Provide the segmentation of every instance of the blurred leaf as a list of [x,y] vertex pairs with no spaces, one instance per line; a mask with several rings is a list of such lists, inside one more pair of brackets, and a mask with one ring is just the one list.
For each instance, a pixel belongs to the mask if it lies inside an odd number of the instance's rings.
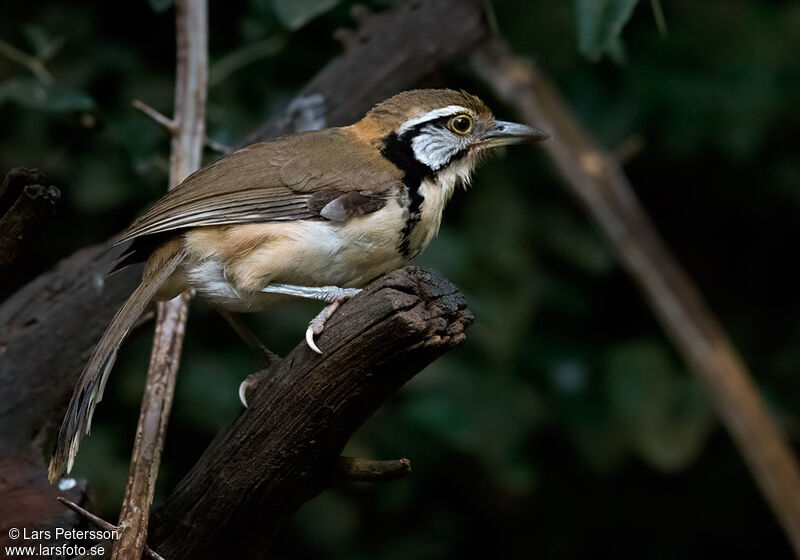
[[153,11],[160,13],[164,12],[173,6],[175,0],[148,0],[148,3]]
[[85,93],[57,84],[43,85],[34,78],[29,76],[13,77],[0,84],[0,105],[4,102],[13,102],[32,109],[56,112],[77,111],[85,111],[93,109],[95,105],[94,100]]
[[614,267],[614,259],[606,244],[600,237],[597,230],[568,216],[565,212],[556,210],[541,218],[543,239],[554,252],[575,266],[590,274],[599,275],[609,272]]
[[556,360],[546,371],[554,388],[560,393],[567,396],[580,394],[586,390],[588,385],[590,372],[583,362],[575,358],[569,357]]
[[470,426],[468,425],[467,406],[462,406],[451,397],[431,394],[417,397],[406,404],[404,412],[411,422],[423,429],[441,438],[456,449],[463,449],[468,447],[470,438]]
[[599,60],[604,54],[608,54],[618,61],[622,55],[622,45],[619,37],[623,27],[630,18],[638,0],[572,0],[576,19],[579,51],[593,62]]
[[704,395],[693,379],[687,376],[673,378],[672,397],[664,414],[650,424],[643,424],[641,429],[636,431],[635,444],[640,455],[652,466],[664,472],[674,472],[690,466],[700,453],[713,424],[713,416]]
[[358,515],[352,503],[344,498],[341,494],[333,490],[328,490],[307,503],[297,513],[295,522],[306,542],[323,550],[329,550],[339,548],[352,538],[358,528]]
[[[102,516],[104,512],[116,512],[124,496],[125,483],[129,469],[129,459],[125,454],[130,452],[130,443],[127,435],[120,429],[120,425],[105,420],[113,413],[98,407],[98,420],[92,428],[91,437],[85,438],[81,446],[81,451],[76,457],[72,475],[90,480],[94,504],[93,510]],[[96,460],[99,456],[103,460]]]
[[600,472],[608,473],[619,467],[627,455],[627,451],[624,438],[607,407],[601,401],[587,397],[578,398],[570,404],[568,413],[564,415],[567,431],[586,465],[591,469]]
[[282,23],[288,28],[292,30],[297,30],[316,17],[335,7],[338,3],[338,0],[273,0],[273,7],[276,14]]
[[106,150],[105,159],[96,159],[74,171],[74,186],[71,192],[71,202],[78,211],[90,213],[108,211],[118,207],[121,202],[126,198],[127,192],[124,185],[119,178],[127,167],[126,161],[119,157],[121,152],[113,150]]
[[41,26],[36,24],[29,23],[22,26],[22,31],[25,36],[33,48],[33,49],[37,57],[45,58],[49,52],[51,43],[52,42],[46,31]]
[[617,414],[623,421],[633,426],[643,422],[647,423],[663,415],[670,397],[670,368],[669,357],[657,341],[645,339],[619,344],[610,350],[607,361],[607,374],[606,379],[608,394]]
[[176,413],[198,427],[213,433],[231,417],[239,408],[237,393],[239,379],[229,373],[247,371],[249,354],[233,351],[223,352],[218,350],[201,352],[186,356],[182,364],[182,368],[193,382],[185,385],[177,394],[175,405]]
[[632,449],[654,468],[668,472],[685,468],[696,458],[709,431],[712,418],[710,409],[702,393],[692,378],[680,375],[673,370],[670,358],[665,348],[659,341],[643,339],[619,345],[610,352],[607,362],[606,388],[615,416],[621,424],[620,428],[629,433]]

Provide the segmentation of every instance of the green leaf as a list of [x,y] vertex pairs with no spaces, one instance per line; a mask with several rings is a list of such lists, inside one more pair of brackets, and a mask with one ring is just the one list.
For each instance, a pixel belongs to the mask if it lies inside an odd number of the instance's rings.
[[173,6],[175,0],[148,0],[148,3],[153,11],[157,13],[161,13],[164,12]]
[[273,0],[273,9],[283,25],[292,30],[297,30],[316,17],[335,7],[338,4],[338,0]]
[[597,233],[595,229],[575,220],[563,212],[552,212],[541,218],[542,224],[542,239],[555,253],[588,274],[599,275],[609,272],[614,266],[614,259],[606,244]]
[[622,53],[620,34],[624,26],[630,18],[638,0],[573,0],[573,7],[575,12],[578,38],[578,46],[581,53],[592,61],[598,61],[605,53],[619,61]]
[[713,416],[701,390],[692,377],[674,371],[671,359],[664,345],[656,340],[642,339],[619,345],[610,351],[607,363],[606,388],[615,416],[623,433],[628,434],[630,448],[652,467],[665,472],[673,472],[689,466],[700,452],[713,423]]
[[457,449],[465,449],[469,448],[471,432],[468,418],[465,412],[466,407],[458,403],[452,396],[432,395],[425,395],[416,398],[406,404],[404,411],[411,423],[440,438]]
[[0,105],[4,102],[13,102],[32,109],[56,112],[79,111],[88,111],[95,107],[94,100],[85,93],[57,84],[44,85],[32,77],[25,76],[12,78],[0,84]]
[[49,51],[52,42],[45,29],[38,25],[32,23],[28,23],[22,26],[22,31],[33,48],[36,55],[41,58],[45,58]]
[[305,504],[297,514],[295,524],[303,536],[303,540],[315,548],[322,550],[335,550],[342,547],[351,540],[358,530],[359,526],[359,515],[351,500],[336,490],[328,490]]

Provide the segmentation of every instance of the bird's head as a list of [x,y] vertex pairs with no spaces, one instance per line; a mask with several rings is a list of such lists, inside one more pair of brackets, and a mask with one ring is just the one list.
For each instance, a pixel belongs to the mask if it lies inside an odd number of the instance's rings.
[[367,131],[384,155],[408,174],[421,175],[436,175],[444,171],[454,172],[466,181],[478,161],[492,148],[505,145],[544,140],[550,136],[544,131],[521,124],[496,120],[489,108],[477,97],[466,92],[443,89],[409,90],[396,95],[374,107],[357,126]]

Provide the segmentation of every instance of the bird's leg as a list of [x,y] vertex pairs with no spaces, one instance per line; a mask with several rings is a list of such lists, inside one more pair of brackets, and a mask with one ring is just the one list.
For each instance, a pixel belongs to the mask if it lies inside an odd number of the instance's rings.
[[[220,308],[215,308],[218,312],[245,343],[255,354],[265,369],[270,367],[282,358],[267,348],[241,318],[240,314],[230,312]],[[238,393],[240,400],[246,408],[248,405],[246,395],[249,389],[254,386],[264,373],[261,371],[248,376],[245,380],[240,383]]]
[[215,308],[248,347],[252,350],[265,369],[269,367],[282,358],[267,348],[250,328],[242,319],[240,314],[231,312],[220,308]]
[[319,300],[328,304],[309,324],[306,333],[306,340],[310,348],[316,352],[322,354],[314,341],[314,336],[319,335],[323,330],[326,322],[344,301],[357,295],[361,290],[356,288],[342,288],[334,286],[310,287],[281,284],[271,284],[263,288],[262,292],[280,294]]

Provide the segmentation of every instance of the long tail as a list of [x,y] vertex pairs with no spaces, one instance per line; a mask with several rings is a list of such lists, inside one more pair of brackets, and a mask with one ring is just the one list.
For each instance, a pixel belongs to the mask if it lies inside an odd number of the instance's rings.
[[180,251],[166,261],[164,265],[152,274],[145,275],[141,283],[118,311],[97,345],[81,375],[73,394],[66,414],[59,431],[55,450],[49,465],[48,476],[51,482],[55,480],[65,472],[70,472],[83,435],[89,433],[93,414],[97,405],[102,399],[104,389],[119,348],[134,324],[158,290],[167,280],[184,258],[184,252]]

